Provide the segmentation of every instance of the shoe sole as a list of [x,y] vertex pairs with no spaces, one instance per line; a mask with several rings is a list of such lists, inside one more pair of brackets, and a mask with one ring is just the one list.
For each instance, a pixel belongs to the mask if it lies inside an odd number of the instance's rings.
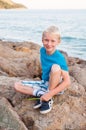
[[52,108],[49,109],[45,111],[40,111],[41,114],[45,114],[51,111]]
[[41,104],[38,105],[33,107],[35,109],[37,109],[41,107]]

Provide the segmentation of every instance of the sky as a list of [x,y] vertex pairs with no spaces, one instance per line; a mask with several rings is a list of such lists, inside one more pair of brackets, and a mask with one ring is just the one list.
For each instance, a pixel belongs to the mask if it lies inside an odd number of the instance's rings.
[[31,9],[86,9],[86,0],[12,0],[12,1],[23,4],[28,8]]

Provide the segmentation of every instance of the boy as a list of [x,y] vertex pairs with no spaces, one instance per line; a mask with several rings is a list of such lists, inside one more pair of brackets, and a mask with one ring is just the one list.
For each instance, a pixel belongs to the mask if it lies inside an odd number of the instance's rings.
[[[26,94],[33,95],[41,98],[39,99],[41,100],[37,100],[36,105],[35,103],[34,109],[40,108],[40,113],[43,114],[47,113],[51,111],[53,102],[52,98],[53,96],[58,94],[68,87],[70,84],[70,79],[68,71],[68,67],[66,63],[66,61],[64,57],[56,48],[60,43],[60,35],[59,30],[58,28],[54,26],[51,26],[45,30],[42,35],[42,38],[43,46],[40,50],[40,57],[42,69],[42,81],[24,81],[17,83],[15,83],[15,87],[16,91]],[[28,88],[27,86],[28,84]]]

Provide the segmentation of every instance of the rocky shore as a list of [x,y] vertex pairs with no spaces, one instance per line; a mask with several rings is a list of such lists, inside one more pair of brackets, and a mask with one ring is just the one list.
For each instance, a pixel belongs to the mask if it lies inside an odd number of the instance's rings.
[[11,0],[0,0],[0,9],[25,9],[26,7],[25,6],[21,4],[15,3]]
[[86,78],[86,61],[82,60],[78,58],[70,57],[64,52],[61,52],[65,55],[69,67],[69,71],[71,79],[71,86],[67,89],[63,95],[59,95],[54,98],[54,103],[53,108],[51,112],[45,115],[41,115],[38,110],[34,110],[33,107],[35,101],[32,101],[28,100],[29,96],[27,95],[21,94],[15,91],[14,88],[14,84],[16,81],[23,80],[32,80],[30,79],[36,80],[40,80],[41,76],[41,69],[39,57],[39,52],[40,46],[31,42],[20,42],[22,43],[14,42],[8,42],[0,41],[0,130],[86,130]]

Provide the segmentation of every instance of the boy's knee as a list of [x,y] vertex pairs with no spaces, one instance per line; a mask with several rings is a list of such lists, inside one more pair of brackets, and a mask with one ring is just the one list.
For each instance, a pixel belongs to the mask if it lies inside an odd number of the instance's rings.
[[51,72],[54,72],[61,71],[61,69],[59,65],[55,64],[53,64],[51,70]]
[[17,92],[19,90],[20,82],[16,82],[14,85],[14,88]]

